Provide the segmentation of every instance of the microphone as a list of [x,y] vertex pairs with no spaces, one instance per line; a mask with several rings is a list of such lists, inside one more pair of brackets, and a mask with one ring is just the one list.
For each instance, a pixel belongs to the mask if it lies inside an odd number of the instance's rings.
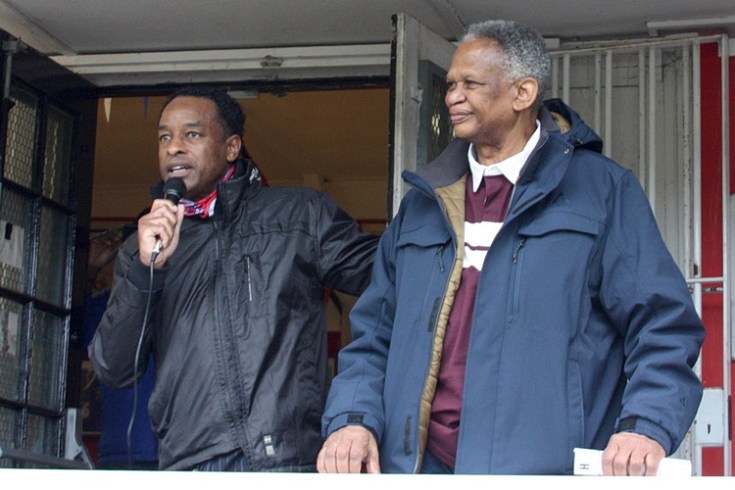
[[[172,177],[167,180],[164,185],[164,194],[163,198],[168,200],[176,206],[186,191],[186,187],[182,178],[176,177]],[[160,252],[162,247],[162,241],[158,239],[152,251],[153,257],[157,256]]]
[[177,205],[185,192],[186,192],[186,187],[183,179],[178,177],[172,177],[165,182],[164,187],[164,198],[169,200],[175,205]]

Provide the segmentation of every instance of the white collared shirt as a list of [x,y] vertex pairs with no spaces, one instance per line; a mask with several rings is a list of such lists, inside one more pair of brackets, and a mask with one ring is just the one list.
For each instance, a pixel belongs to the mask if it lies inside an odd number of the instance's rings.
[[[492,165],[484,165],[479,163],[475,156],[474,145],[471,144],[468,153],[469,164],[473,181],[473,192],[477,193],[481,183],[485,176],[492,176],[503,175],[513,186],[513,193],[515,189],[515,185],[528,158],[540,139],[540,124],[537,120],[536,129],[525,145],[522,151],[502,161]],[[487,252],[494,241],[504,222],[485,221],[474,223],[464,222],[464,235],[465,239],[463,263],[463,267],[466,269],[471,267],[481,271]]]
[[525,145],[522,151],[500,162],[490,165],[484,165],[478,162],[475,155],[476,154],[474,145],[470,144],[468,155],[469,164],[472,175],[474,192],[476,193],[484,176],[490,176],[502,174],[515,186],[522,169],[531,153],[540,139],[540,123],[537,119],[535,130]]

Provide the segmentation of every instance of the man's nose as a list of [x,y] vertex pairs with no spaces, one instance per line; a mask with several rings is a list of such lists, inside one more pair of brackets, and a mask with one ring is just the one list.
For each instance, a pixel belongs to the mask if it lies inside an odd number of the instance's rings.
[[459,83],[451,89],[447,90],[445,97],[445,103],[448,108],[455,104],[464,100],[464,94]]
[[183,152],[185,151],[185,146],[184,141],[182,136],[172,136],[170,140],[166,143],[166,152],[171,155]]

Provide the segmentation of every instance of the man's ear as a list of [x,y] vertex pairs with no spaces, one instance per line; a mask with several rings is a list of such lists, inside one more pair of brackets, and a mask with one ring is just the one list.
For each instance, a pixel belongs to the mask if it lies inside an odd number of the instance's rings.
[[238,156],[242,145],[242,141],[240,135],[233,134],[226,139],[227,155],[227,162],[234,162]]
[[534,103],[538,95],[539,89],[538,82],[533,78],[528,77],[518,80],[515,84],[517,89],[517,93],[514,102],[514,109],[519,112],[524,111],[533,106]]

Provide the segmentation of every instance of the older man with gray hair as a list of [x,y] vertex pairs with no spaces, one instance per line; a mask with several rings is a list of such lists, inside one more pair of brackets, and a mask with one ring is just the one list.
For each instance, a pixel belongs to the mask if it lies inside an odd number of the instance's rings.
[[677,449],[693,420],[702,395],[702,385],[693,371],[705,331],[692,303],[686,283],[663,242],[644,192],[632,173],[601,154],[602,142],[574,111],[557,99],[543,103],[551,62],[540,33],[517,22],[491,21],[471,26],[455,52],[447,77],[446,102],[457,139],[423,170],[402,175],[412,187],[380,242],[371,284],[351,312],[353,340],[339,355],[339,372],[332,384],[323,421],[324,443],[316,465],[321,472],[392,472],[519,474],[571,474],[574,447],[603,449],[603,471],[610,475],[654,475],[661,459]]

